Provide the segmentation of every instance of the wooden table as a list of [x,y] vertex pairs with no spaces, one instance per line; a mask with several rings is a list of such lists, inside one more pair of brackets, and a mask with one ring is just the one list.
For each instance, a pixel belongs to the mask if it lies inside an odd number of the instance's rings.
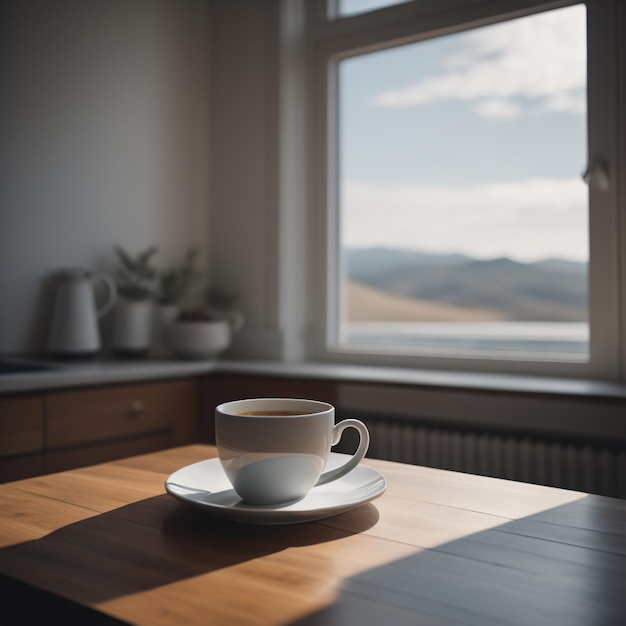
[[174,499],[164,491],[164,479],[179,467],[217,455],[214,446],[193,445],[65,472],[0,485],[0,624],[39,624],[51,618],[58,624],[235,625],[320,625],[506,624],[588,626],[626,624],[626,501],[539,486],[369,459],[363,462],[380,470],[389,481],[386,493],[373,502],[325,520],[285,526],[260,526],[224,521]]

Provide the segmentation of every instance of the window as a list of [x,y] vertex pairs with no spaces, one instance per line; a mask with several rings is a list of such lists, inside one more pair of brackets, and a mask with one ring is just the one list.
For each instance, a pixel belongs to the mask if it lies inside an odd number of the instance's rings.
[[619,377],[619,325],[618,182],[616,178],[619,145],[617,68],[616,19],[608,2],[528,2],[508,13],[507,2],[477,3],[459,0],[432,5],[418,0],[400,4],[352,19],[352,26],[340,30],[319,20],[311,32],[316,92],[321,94],[312,108],[316,143],[315,208],[323,207],[317,250],[325,251],[314,266],[327,268],[316,319],[316,355],[331,359],[450,368]]
[[332,6],[329,12],[332,16],[333,12],[336,12],[337,17],[345,17],[365,13],[404,2],[408,2],[410,0],[338,0],[336,7]]
[[586,163],[586,16],[583,4],[341,60],[338,65],[339,173],[338,207],[341,223],[338,242],[345,265],[338,285],[345,308],[339,312],[338,341],[354,346],[371,344],[442,353],[479,351],[588,360],[587,263],[588,259],[587,188],[580,175]]

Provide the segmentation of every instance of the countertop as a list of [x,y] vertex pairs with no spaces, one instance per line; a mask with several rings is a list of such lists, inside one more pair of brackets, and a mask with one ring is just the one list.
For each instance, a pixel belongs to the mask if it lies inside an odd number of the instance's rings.
[[12,373],[0,375],[0,393],[34,392],[57,388],[68,388],[182,377],[214,373],[228,373],[250,375],[316,379],[343,382],[363,382],[506,392],[574,396],[626,398],[626,385],[609,381],[455,372],[315,362],[286,362],[263,360],[186,360],[171,358],[148,358],[133,361],[106,359],[84,362],[64,362],[42,361],[47,367],[46,371]]
[[214,361],[185,361],[173,359],[149,359],[127,361],[110,359],[106,360],[64,362],[30,359],[26,359],[27,363],[40,363],[47,369],[40,371],[19,372],[0,375],[0,393],[34,392],[47,389],[77,387],[182,377],[205,374],[214,370],[215,365]]

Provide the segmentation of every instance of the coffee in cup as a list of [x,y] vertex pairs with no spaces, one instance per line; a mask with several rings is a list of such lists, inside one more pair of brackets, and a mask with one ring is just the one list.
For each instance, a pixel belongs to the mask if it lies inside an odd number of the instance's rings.
[[[273,505],[285,503],[302,498],[315,486],[329,482],[347,474],[364,458],[369,445],[369,433],[364,423],[354,419],[347,419],[335,424],[335,409],[331,404],[314,400],[282,398],[260,398],[233,401],[221,404],[215,410],[216,441],[220,462],[234,489],[244,502],[256,505]],[[360,439],[356,452],[343,465],[323,473],[332,446],[338,443],[344,430],[351,427],[359,431]]]
[[307,413],[302,412],[298,412],[278,410],[261,410],[259,411],[246,411],[238,413],[236,415],[247,416],[273,416],[277,417],[288,416],[303,415]]

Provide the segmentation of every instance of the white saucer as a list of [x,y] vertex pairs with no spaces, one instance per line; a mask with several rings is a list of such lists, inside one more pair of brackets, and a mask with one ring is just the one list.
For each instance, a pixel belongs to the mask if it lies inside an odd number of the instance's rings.
[[[242,501],[233,489],[221,466],[219,459],[213,458],[186,466],[172,473],[165,482],[166,491],[174,497],[184,502],[201,507],[213,515],[237,521],[259,524],[285,524],[307,522],[339,514],[362,504],[369,502],[383,494],[387,487],[386,478],[376,470],[368,466],[361,464],[344,476],[329,483],[315,487],[302,499],[283,505],[259,506],[251,505]],[[326,469],[331,469],[344,463],[348,455],[331,452]]]

